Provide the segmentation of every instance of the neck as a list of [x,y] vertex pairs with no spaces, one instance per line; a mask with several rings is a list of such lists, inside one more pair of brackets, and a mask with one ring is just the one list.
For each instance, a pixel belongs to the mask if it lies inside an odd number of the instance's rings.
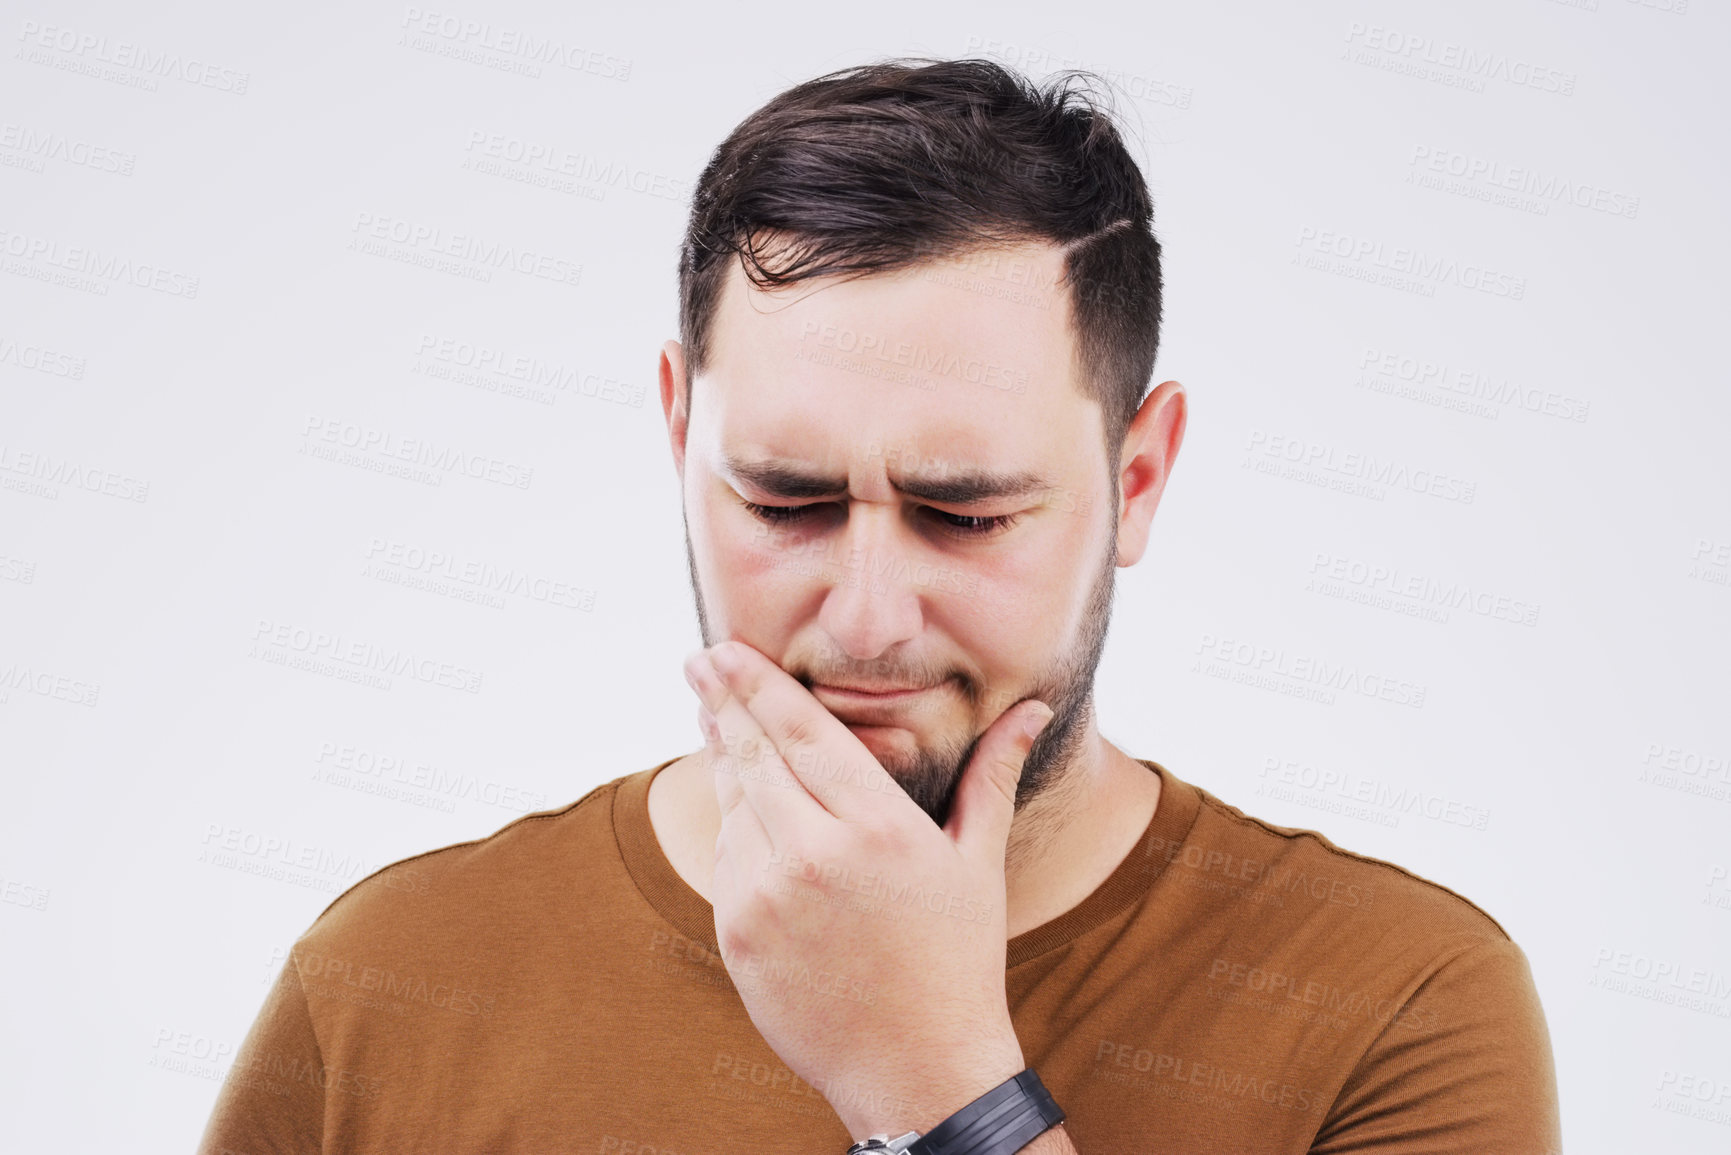
[[[1159,801],[1159,776],[1106,741],[1089,721],[1084,740],[1050,785],[1016,813],[1005,852],[1006,910],[1010,938],[1035,928],[1075,907],[1105,880],[1136,844],[1152,818]],[[709,758],[705,750],[676,760],[654,777],[648,799],[652,827],[675,872],[706,901],[712,901],[713,848],[720,822]]]

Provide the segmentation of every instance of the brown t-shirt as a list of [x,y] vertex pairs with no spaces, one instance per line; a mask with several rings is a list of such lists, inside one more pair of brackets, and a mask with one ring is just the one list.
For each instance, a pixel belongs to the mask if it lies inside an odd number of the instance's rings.
[[[567,808],[519,818],[489,837],[412,857],[367,877],[333,902],[298,941],[228,1075],[203,1139],[201,1152],[524,1153],[687,1155],[740,1151],[841,1155],[852,1140],[822,1094],[793,1075],[755,1030],[715,947],[712,907],[677,875],[658,844],[647,813],[649,780],[671,760],[600,786]],[[1007,943],[1007,999],[1026,1058],[1068,1116],[1066,1129],[1081,1155],[1139,1152],[1343,1152],[1549,1155],[1560,1150],[1557,1096],[1547,1027],[1524,955],[1495,921],[1463,897],[1390,864],[1344,851],[1316,833],[1267,825],[1143,759],[1164,787],[1145,838],[1079,906]],[[845,997],[871,998],[842,977],[788,972],[775,981],[818,983]]]

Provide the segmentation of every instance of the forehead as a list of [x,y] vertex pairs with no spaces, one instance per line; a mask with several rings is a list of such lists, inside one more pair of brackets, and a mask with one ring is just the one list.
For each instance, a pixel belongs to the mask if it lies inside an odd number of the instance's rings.
[[915,459],[1009,470],[1056,465],[1073,456],[1100,451],[1100,406],[1080,392],[1062,250],[1051,244],[1031,243],[941,258],[889,273],[815,279],[765,292],[752,285],[733,261],[712,322],[709,362],[695,389],[693,426],[706,425],[719,453],[778,458],[836,465],[879,457]]

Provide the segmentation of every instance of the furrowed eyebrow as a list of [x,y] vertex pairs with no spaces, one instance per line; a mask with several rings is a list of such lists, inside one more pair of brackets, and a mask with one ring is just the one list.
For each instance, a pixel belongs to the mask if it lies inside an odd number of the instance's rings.
[[[890,476],[891,483],[898,491],[921,500],[945,504],[968,504],[986,500],[1020,497],[1054,488],[1051,483],[1036,473],[965,469],[948,471],[940,477]],[[751,461],[724,455],[722,470],[728,476],[747,482],[757,489],[777,497],[791,499],[841,497],[847,493],[847,477],[823,475],[781,459]]]

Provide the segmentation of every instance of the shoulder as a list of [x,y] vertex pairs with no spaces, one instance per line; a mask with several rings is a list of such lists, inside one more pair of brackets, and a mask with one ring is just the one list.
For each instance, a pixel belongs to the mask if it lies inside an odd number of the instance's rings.
[[413,855],[386,865],[355,883],[330,903],[301,937],[299,951],[351,953],[365,943],[364,953],[381,954],[410,942],[459,940],[510,925],[523,910],[558,899],[571,900],[618,856],[612,825],[612,798],[629,775],[601,784],[568,805],[518,817],[490,835]]
[[1510,936],[1494,917],[1466,896],[1397,864],[1343,848],[1318,831],[1277,825],[1250,815],[1198,787],[1198,818],[1181,844],[1167,849],[1170,864],[1183,870],[1193,885],[1232,894],[1262,908],[1272,924],[1331,923],[1375,936],[1358,940],[1387,949],[1402,941],[1428,943],[1432,950],[1452,945],[1464,950],[1482,943],[1510,943]]
[[1394,1149],[1403,1136],[1446,1134],[1459,1151],[1556,1151],[1556,1083],[1544,1015],[1526,956],[1499,922],[1470,898],[1398,864],[1342,848],[1319,831],[1271,824],[1196,787],[1197,813],[1184,839],[1164,849],[1166,890],[1182,907],[1196,988],[1217,1005],[1249,1015],[1241,1034],[1273,1049],[1293,1038],[1327,1058],[1312,1076],[1329,1106],[1314,1146],[1318,1149]]

